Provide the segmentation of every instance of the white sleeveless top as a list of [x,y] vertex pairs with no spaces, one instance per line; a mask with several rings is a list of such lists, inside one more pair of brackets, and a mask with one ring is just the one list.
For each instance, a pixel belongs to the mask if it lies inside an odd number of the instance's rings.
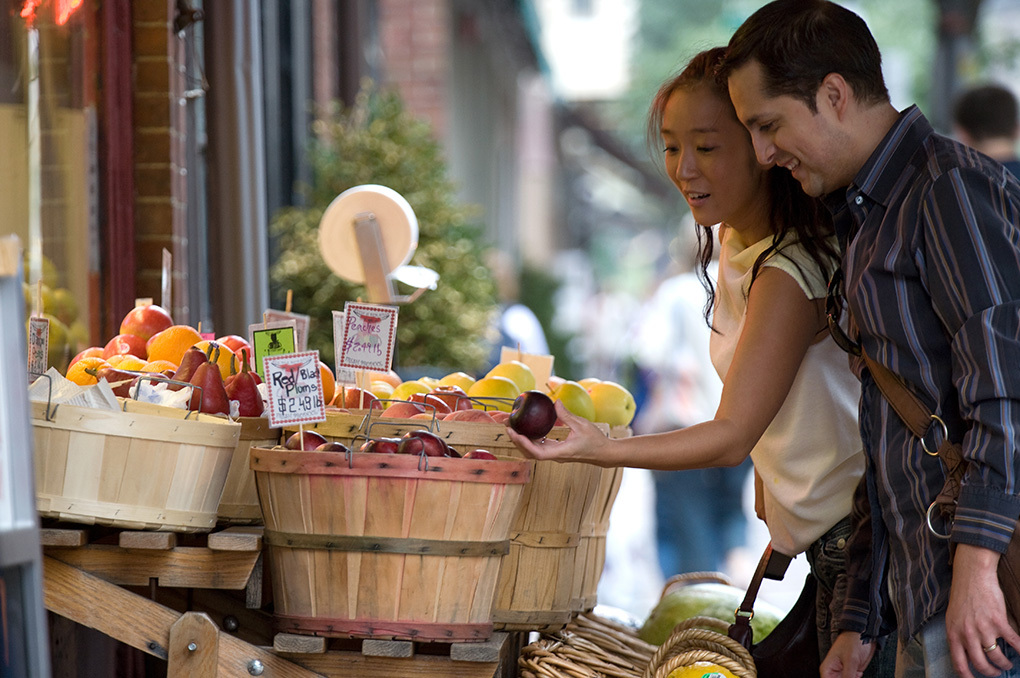
[[[829,337],[809,346],[785,402],[752,451],[751,458],[763,482],[766,518],[774,549],[791,556],[799,554],[850,512],[852,496],[865,467],[857,416],[861,385],[849,369],[847,356]],[[723,225],[719,270],[711,344],[711,359],[723,379],[731,364],[746,315],[746,297],[751,281],[751,270],[760,253],[770,245],[772,236],[748,246],[736,231]],[[773,253],[762,265],[777,268],[792,276],[810,300],[825,297],[826,285],[814,262],[798,243],[783,246],[783,254]],[[791,259],[809,274],[806,278]]]

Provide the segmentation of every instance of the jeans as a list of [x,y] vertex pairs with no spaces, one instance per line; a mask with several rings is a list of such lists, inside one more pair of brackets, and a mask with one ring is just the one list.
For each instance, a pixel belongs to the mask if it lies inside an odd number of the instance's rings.
[[[957,674],[953,668],[949,650],[945,624],[944,611],[927,622],[918,633],[905,643],[901,642],[897,648],[895,678],[957,678]],[[1013,663],[1013,668],[1000,674],[998,678],[1020,678],[1020,653],[1009,645],[999,644],[1006,657]]]
[[[816,618],[820,658],[824,659],[839,631],[833,630],[833,621],[839,615],[846,597],[845,581],[837,585],[838,576],[845,572],[847,567],[846,545],[851,529],[849,517],[840,521],[808,548],[805,553],[811,570],[818,582],[816,602]],[[880,642],[875,655],[862,678],[892,678],[896,657],[895,653],[896,647],[894,642]]]

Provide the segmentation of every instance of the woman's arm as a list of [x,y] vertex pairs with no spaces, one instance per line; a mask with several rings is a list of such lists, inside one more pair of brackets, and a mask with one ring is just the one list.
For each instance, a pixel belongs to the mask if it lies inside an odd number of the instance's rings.
[[751,288],[745,322],[730,369],[724,378],[720,404],[714,419],[676,431],[609,440],[594,425],[567,412],[558,404],[560,415],[571,431],[566,440],[535,443],[510,431],[510,436],[522,451],[533,458],[586,462],[608,467],[625,466],[663,470],[675,470],[737,465],[745,459],[781,407],[792,385],[807,350],[823,328],[823,300],[809,300],[795,280],[780,269],[765,266],[760,272]]

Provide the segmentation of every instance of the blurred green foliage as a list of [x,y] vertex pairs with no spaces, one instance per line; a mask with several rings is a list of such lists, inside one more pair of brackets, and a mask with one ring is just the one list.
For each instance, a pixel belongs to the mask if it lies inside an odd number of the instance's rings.
[[310,151],[314,185],[307,188],[308,208],[289,207],[276,215],[270,228],[280,254],[269,272],[275,290],[293,290],[292,311],[310,315],[309,350],[318,349],[324,361],[333,365],[332,310],[343,310],[344,302],[368,298],[365,288],[339,278],[327,267],[319,252],[318,235],[319,221],[326,207],[340,193],[359,184],[380,184],[395,190],[409,202],[418,220],[420,243],[410,263],[438,271],[440,278],[437,290],[428,290],[413,303],[400,306],[394,367],[399,372],[405,367],[474,372],[484,367],[497,308],[495,283],[483,260],[484,250],[481,226],[473,219],[478,210],[457,202],[453,185],[448,179],[445,161],[428,125],[407,113],[399,95],[366,85],[350,108],[336,104],[314,122],[315,140]]

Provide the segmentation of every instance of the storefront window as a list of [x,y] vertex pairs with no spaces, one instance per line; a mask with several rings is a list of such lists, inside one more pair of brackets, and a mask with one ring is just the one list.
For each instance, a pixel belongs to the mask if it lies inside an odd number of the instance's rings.
[[4,4],[0,16],[0,234],[17,234],[24,250],[26,304],[30,312],[40,304],[50,320],[50,364],[62,370],[78,350],[90,345],[99,287],[97,136],[94,70],[86,66],[94,61],[94,40],[90,40],[90,0],[21,0]]

